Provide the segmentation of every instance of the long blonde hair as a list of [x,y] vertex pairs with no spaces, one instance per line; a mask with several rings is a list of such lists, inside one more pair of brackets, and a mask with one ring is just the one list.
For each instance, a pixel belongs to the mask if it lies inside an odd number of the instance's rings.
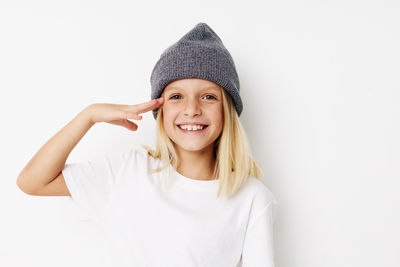
[[[219,187],[217,199],[223,191],[228,199],[235,194],[249,177],[253,177],[259,179],[262,174],[262,171],[257,162],[253,157],[251,151],[246,134],[241,124],[231,97],[221,86],[220,88],[222,93],[223,105],[224,126],[221,134],[214,143],[214,154],[216,158],[216,163],[213,172],[214,177],[219,177]],[[160,159],[164,166],[151,170],[151,172],[159,172],[171,165],[176,171],[178,164],[178,158],[173,143],[166,133],[163,122],[163,115],[162,108],[158,108],[156,122],[157,126],[156,141],[156,149],[154,150],[146,145],[142,145],[152,157]]]

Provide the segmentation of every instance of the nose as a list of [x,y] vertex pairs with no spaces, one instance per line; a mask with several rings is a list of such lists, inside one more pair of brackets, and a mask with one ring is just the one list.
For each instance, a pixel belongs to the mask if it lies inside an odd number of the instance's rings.
[[199,103],[194,99],[188,99],[186,102],[184,109],[184,115],[189,117],[193,117],[197,115],[201,115],[201,109]]

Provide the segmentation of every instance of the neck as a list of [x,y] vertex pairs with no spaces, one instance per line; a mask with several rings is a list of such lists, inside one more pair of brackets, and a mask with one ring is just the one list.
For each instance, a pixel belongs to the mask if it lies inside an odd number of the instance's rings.
[[178,155],[179,161],[177,169],[177,172],[186,177],[197,180],[213,180],[217,178],[213,176],[213,172],[216,161],[214,154],[214,148],[213,144],[204,150],[200,151],[190,151],[184,150],[177,148],[176,150]]

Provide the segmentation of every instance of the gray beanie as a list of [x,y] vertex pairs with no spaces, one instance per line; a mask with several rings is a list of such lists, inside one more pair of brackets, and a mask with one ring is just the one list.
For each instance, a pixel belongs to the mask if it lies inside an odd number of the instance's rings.
[[[161,97],[162,92],[167,84],[177,79],[192,78],[199,78],[212,81],[221,86],[232,97],[238,116],[241,114],[243,107],[240,95],[240,86],[238,76],[233,59],[228,51],[223,44],[219,36],[205,23],[200,22],[196,26],[163,52],[153,69],[150,80],[151,86],[151,99],[155,99]],[[158,108],[152,111],[156,120]]]

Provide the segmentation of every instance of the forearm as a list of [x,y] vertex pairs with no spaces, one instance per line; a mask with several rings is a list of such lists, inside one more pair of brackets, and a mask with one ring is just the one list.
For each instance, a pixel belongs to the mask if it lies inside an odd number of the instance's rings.
[[91,120],[91,106],[88,106],[76,116],[50,139],[46,142],[22,170],[18,177],[17,182],[18,185],[29,190],[33,190],[49,183],[61,172],[65,165],[66,160],[71,152],[81,139],[94,124]]

